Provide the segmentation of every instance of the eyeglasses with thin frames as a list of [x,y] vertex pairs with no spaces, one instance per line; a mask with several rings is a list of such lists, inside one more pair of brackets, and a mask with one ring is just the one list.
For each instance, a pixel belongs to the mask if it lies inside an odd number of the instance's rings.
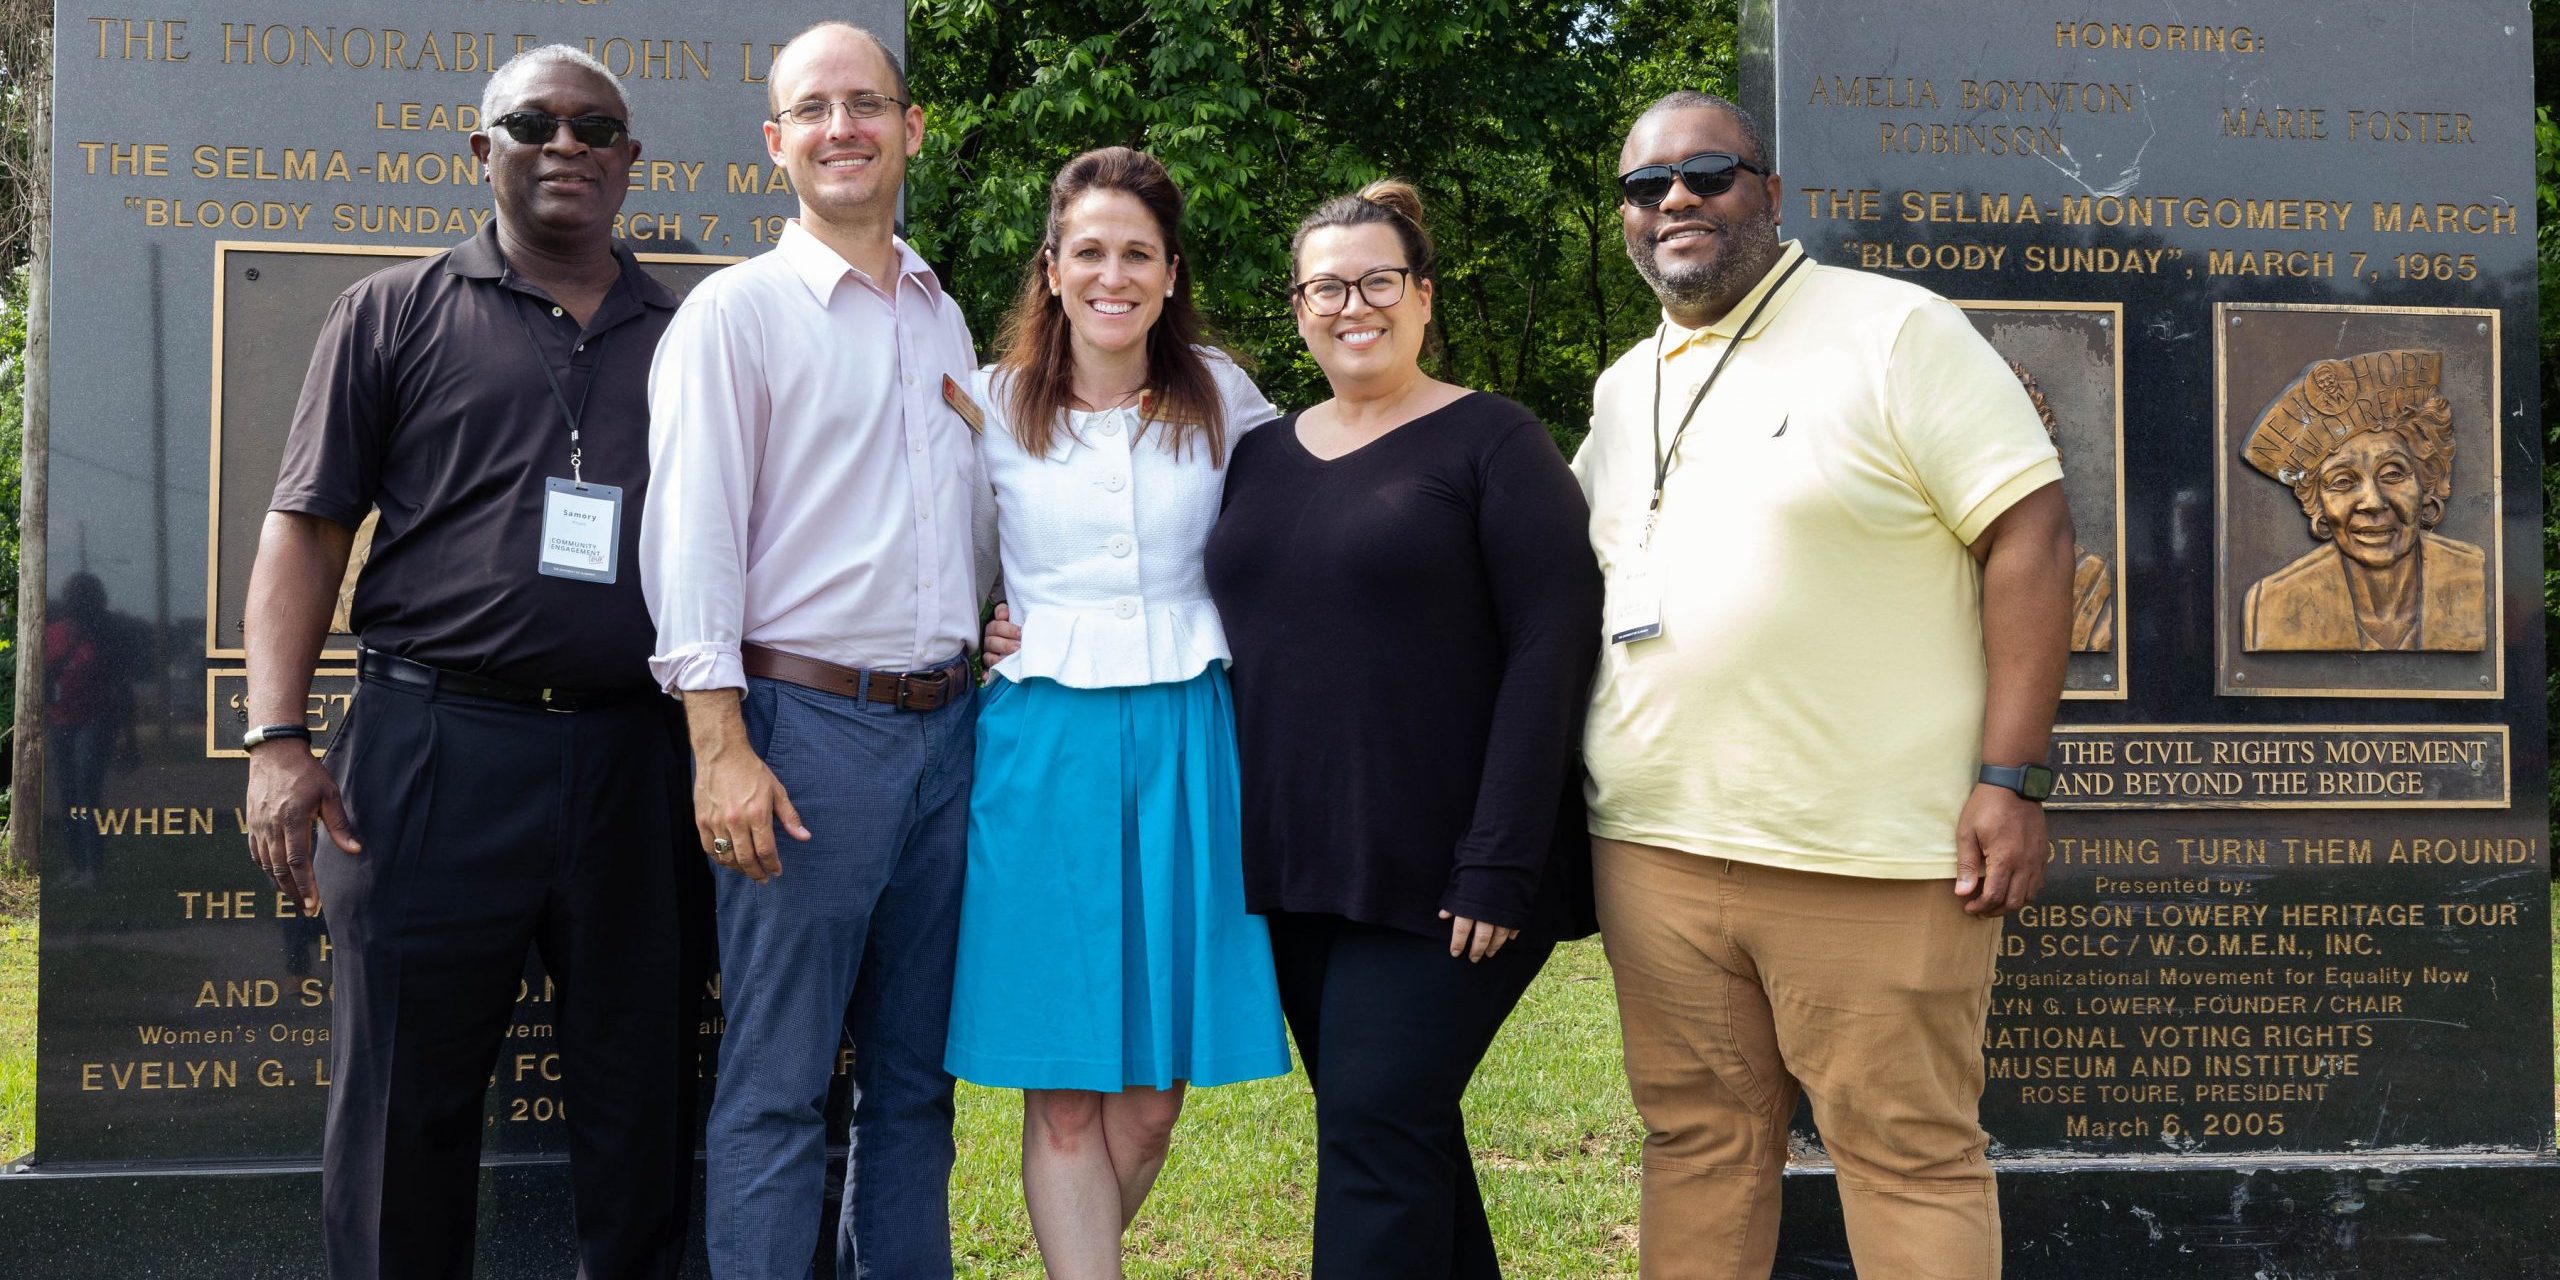
[[858,93],[844,100],[809,99],[795,103],[770,117],[774,121],[806,128],[820,127],[829,121],[840,107],[851,121],[876,119],[894,110],[904,110],[910,103],[891,96],[873,93]]
[[1355,281],[1346,281],[1330,276],[1318,277],[1291,285],[1292,296],[1301,300],[1311,313],[1318,316],[1336,316],[1347,308],[1352,290],[1356,287],[1364,301],[1372,308],[1383,309],[1396,305],[1405,294],[1413,269],[1409,267],[1378,268],[1363,274]]

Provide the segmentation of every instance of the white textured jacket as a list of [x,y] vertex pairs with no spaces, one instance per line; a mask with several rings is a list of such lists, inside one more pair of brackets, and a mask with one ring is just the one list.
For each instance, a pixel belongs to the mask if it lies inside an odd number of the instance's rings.
[[[1011,615],[1022,627],[1022,649],[995,666],[996,673],[1014,679],[1047,678],[1074,688],[1107,688],[1186,680],[1231,654],[1203,575],[1203,548],[1219,512],[1225,474],[1197,444],[1177,455],[1160,425],[1132,444],[1141,417],[1135,407],[1098,412],[1073,411],[1045,455],[1030,455],[1017,443],[1008,418],[1004,382],[991,365],[976,372],[971,389],[987,420],[978,440],[986,478],[994,493],[1003,581]],[[1228,453],[1246,432],[1279,416],[1275,408],[1232,361],[1204,348],[1222,397]]]

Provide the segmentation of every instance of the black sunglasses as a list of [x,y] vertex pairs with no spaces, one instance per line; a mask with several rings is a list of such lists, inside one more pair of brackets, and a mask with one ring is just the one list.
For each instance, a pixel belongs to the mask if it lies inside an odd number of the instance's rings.
[[552,141],[560,124],[567,124],[574,139],[590,148],[609,148],[623,140],[628,131],[626,122],[619,118],[603,115],[586,115],[562,117],[535,110],[520,110],[498,117],[489,123],[503,130],[519,144],[542,145]]
[[1659,204],[1669,193],[1675,178],[1702,200],[1723,193],[1733,187],[1738,170],[1766,176],[1769,171],[1729,153],[1707,152],[1686,158],[1676,164],[1642,166],[1621,175],[1618,182],[1625,202],[1635,207],[1651,207]]

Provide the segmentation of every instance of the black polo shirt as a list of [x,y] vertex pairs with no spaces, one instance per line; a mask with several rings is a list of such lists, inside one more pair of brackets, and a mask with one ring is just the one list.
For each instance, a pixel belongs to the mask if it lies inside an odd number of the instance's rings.
[[[678,300],[617,243],[622,277],[584,328],[503,261],[493,223],[455,249],[371,274],[338,297],[318,341],[293,419],[271,510],[312,514],[354,529],[376,508],[381,514],[351,606],[352,627],[366,646],[435,666],[531,686],[647,689],[655,631],[643,599],[636,560],[641,506],[648,480],[647,371]],[[583,479],[623,489],[618,580],[609,585],[541,575],[537,566],[547,478],[571,476],[569,427],[543,372],[547,361],[571,407],[582,403]]]

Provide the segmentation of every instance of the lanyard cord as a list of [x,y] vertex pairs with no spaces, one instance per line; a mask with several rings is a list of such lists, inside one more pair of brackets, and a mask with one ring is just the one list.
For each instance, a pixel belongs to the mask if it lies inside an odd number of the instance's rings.
[[[592,370],[575,409],[571,407],[529,321],[525,317],[523,295],[509,291],[515,303],[514,313],[527,337],[531,352],[544,373],[550,392],[569,426],[570,456],[573,483],[583,487],[582,469],[581,424],[586,404],[597,378]],[[600,335],[587,345],[601,345],[606,335]]]
[[1651,424],[1653,433],[1655,472],[1647,519],[1647,533],[1658,514],[1672,460],[1695,414],[1742,342],[1749,336],[1751,326],[1807,258],[1800,256],[1782,273],[1745,317],[1705,381],[1699,388],[1675,430],[1668,449],[1663,448],[1659,426],[1662,388],[1662,343],[1665,335],[1664,328],[1658,324]]

